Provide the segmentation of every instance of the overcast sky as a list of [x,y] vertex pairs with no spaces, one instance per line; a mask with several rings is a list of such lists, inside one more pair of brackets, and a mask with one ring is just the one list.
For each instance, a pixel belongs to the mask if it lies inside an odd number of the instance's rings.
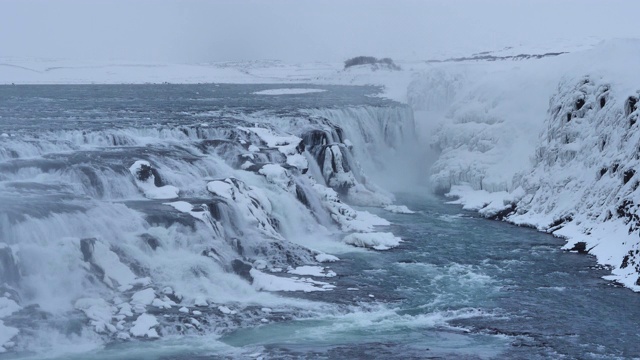
[[640,0],[427,0],[420,1],[344,0],[307,1],[303,0],[138,0],[0,0],[0,57],[57,58],[88,60],[119,60],[157,62],[195,62],[262,59],[279,59],[289,61],[339,60],[358,55],[386,56],[409,59],[422,59],[437,56],[442,51],[452,52],[456,49],[493,50],[509,45],[528,44],[539,45],[556,43],[559,39],[579,42],[589,38],[640,37],[640,27],[637,20],[640,10]]

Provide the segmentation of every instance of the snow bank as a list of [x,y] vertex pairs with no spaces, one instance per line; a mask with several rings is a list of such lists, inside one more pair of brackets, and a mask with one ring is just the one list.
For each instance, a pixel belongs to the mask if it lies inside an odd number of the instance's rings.
[[562,81],[550,102],[549,116],[534,158],[533,169],[518,178],[527,195],[517,204],[517,212],[508,218],[512,222],[531,225],[539,229],[567,238],[568,242],[565,248],[583,251],[596,255],[600,263],[613,267],[611,278],[635,290],[640,292],[640,230],[639,179],[635,173],[640,167],[640,159],[637,154],[640,147],[640,133],[637,129],[638,109],[638,90],[628,91],[635,86],[640,90],[640,79],[627,76],[623,78],[609,77],[582,76]]
[[336,273],[328,269],[321,266],[311,266],[307,265],[305,266],[301,266],[294,268],[289,269],[287,272],[290,274],[309,276],[322,277],[332,277],[336,276]]
[[250,273],[253,278],[253,285],[257,290],[272,291],[274,292],[281,291],[289,292],[294,291],[310,292],[317,291],[327,291],[333,289],[335,286],[328,283],[316,281],[309,278],[290,278],[268,274],[267,274],[255,269],[251,269]]
[[354,245],[354,246],[371,248],[377,250],[387,250],[399,246],[401,239],[388,232],[376,232],[374,233],[355,233],[347,235],[343,240],[346,243]]

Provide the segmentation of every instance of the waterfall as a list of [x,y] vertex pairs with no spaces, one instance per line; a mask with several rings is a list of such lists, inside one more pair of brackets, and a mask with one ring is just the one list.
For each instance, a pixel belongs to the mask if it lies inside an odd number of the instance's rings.
[[[222,331],[229,315],[218,307],[241,309],[253,306],[289,306],[289,311],[309,311],[315,307],[302,300],[280,298],[263,290],[329,291],[333,285],[321,282],[308,282],[285,274],[287,269],[335,258],[323,252],[346,245],[342,240],[346,232],[376,237],[376,226],[389,223],[371,214],[351,208],[348,203],[380,206],[390,204],[394,198],[368,178],[384,171],[388,153],[398,155],[413,145],[413,112],[399,104],[291,111],[281,113],[270,111],[246,112],[234,111],[232,115],[187,118],[177,122],[119,121],[38,129],[16,126],[0,139],[0,278],[4,295],[0,300],[0,350],[36,351],[35,342],[45,351],[48,345],[37,338],[56,331],[58,338],[81,338],[88,343]],[[52,320],[37,328],[18,319],[35,315]],[[247,315],[238,327],[260,322],[261,317]]]

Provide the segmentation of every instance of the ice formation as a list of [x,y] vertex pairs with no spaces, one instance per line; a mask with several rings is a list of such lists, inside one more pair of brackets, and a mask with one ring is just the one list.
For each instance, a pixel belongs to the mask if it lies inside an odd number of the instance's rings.
[[[21,131],[20,136],[1,137],[0,158],[2,191],[0,223],[0,258],[4,282],[0,306],[0,321],[34,313],[57,317],[76,316],[84,319],[85,328],[104,342],[159,338],[167,335],[216,332],[216,322],[243,323],[260,322],[269,316],[253,317],[247,308],[257,304],[269,308],[294,301],[282,300],[267,293],[333,291],[336,273],[326,265],[340,259],[323,251],[321,243],[362,246],[366,243],[379,250],[395,247],[400,239],[380,232],[389,222],[367,211],[353,209],[350,203],[383,206],[391,203],[393,197],[370,181],[361,159],[383,160],[375,146],[355,151],[373,138],[377,144],[399,149],[412,139],[413,116],[407,106],[388,102],[382,107],[356,106],[343,110],[304,109],[281,114],[268,111],[217,113],[210,122],[198,117],[181,124],[129,124],[75,128],[50,128],[35,132]],[[0,329],[0,350],[25,350],[31,345],[22,335],[32,330],[1,324]],[[341,239],[352,233],[358,240]]]

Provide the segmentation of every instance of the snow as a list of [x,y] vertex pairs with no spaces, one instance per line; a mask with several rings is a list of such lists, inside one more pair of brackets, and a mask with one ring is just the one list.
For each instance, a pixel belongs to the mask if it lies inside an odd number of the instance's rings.
[[381,251],[390,249],[399,246],[401,239],[388,232],[377,232],[373,233],[356,233],[350,234],[344,237],[343,242],[360,247],[366,247]]
[[108,303],[104,299],[98,298],[80,298],[75,303],[75,308],[84,312],[87,317],[91,320],[90,322],[97,333],[116,333],[116,328],[112,323],[113,315],[115,314],[116,308]]
[[288,134],[279,134],[272,130],[267,128],[257,127],[253,127],[249,128],[245,127],[237,127],[241,130],[254,133],[265,142],[268,147],[276,148],[287,157],[287,164],[294,166],[302,170],[308,168],[307,160],[298,150],[298,145],[301,143],[302,139],[294,135]]
[[339,258],[333,255],[322,253],[324,254],[319,254],[315,256],[316,261],[321,262],[319,263],[328,262],[335,262],[340,260]]
[[206,217],[206,213],[203,211],[192,211],[194,207],[193,205],[187,202],[183,201],[176,201],[178,202],[163,203],[166,205],[172,206],[172,207],[181,212],[190,214],[192,216],[197,219],[202,220],[204,221]]
[[335,286],[324,282],[315,281],[308,278],[287,278],[264,273],[255,269],[251,269],[250,273],[253,279],[253,285],[257,290],[272,291],[283,291],[287,292],[296,291],[308,292],[319,291],[325,291],[330,290]]
[[413,214],[416,212],[411,210],[406,206],[402,205],[389,205],[383,208],[388,211],[393,213],[404,214]]
[[450,204],[460,204],[466,210],[478,211],[489,217],[494,215],[498,212],[508,208],[512,204],[521,199],[524,195],[524,190],[520,187],[511,193],[505,191],[491,192],[484,190],[475,190],[470,186],[466,184],[462,185],[454,185],[446,196],[458,199],[447,202]]
[[264,95],[287,95],[303,94],[323,92],[327,91],[323,89],[300,88],[284,88],[280,89],[271,89],[255,92],[253,94]]
[[137,305],[142,307],[147,306],[151,304],[155,298],[155,291],[151,288],[147,288],[134,293],[131,297],[131,301],[132,305],[136,306]]
[[328,269],[321,266],[314,266],[307,265],[289,269],[287,272],[290,274],[319,277],[332,277],[336,276],[336,273]]
[[240,180],[236,179],[228,178],[223,180],[216,180],[207,183],[207,190],[211,193],[221,197],[235,206],[239,216],[245,221],[247,225],[257,229],[261,233],[269,238],[281,240],[284,239],[274,226],[272,218],[273,207],[270,200],[262,190],[256,187],[249,186]]
[[432,182],[437,192],[447,190],[447,196],[455,197],[454,203],[489,217],[507,210],[507,221],[536,228],[567,239],[566,250],[582,242],[599,263],[612,267],[612,275],[605,277],[640,292],[637,224],[635,217],[638,212],[635,171],[639,166],[636,154],[640,139],[634,129],[638,111],[627,101],[631,97],[637,97],[640,75],[628,71],[640,54],[640,40],[612,40],[598,44],[595,48],[540,61],[528,62],[512,67],[499,64],[482,65],[491,77],[478,73],[477,69],[452,68],[437,76],[433,74],[422,80],[422,90],[439,82],[450,86],[441,86],[437,97],[425,97],[425,93],[413,92],[414,102],[432,116],[441,116],[433,138],[440,153],[432,168]]
[[104,271],[103,281],[108,285],[112,287],[118,286],[119,290],[125,290],[131,288],[136,283],[141,281],[144,282],[144,279],[138,279],[128,266],[122,263],[118,255],[110,249],[109,245],[104,243],[102,240],[97,239],[93,244],[94,248],[91,261]]
[[218,305],[218,310],[224,314],[229,315],[233,315],[237,313],[236,311],[232,310],[229,307],[225,306],[221,306],[223,305],[219,306]]
[[153,328],[159,325],[159,324],[155,316],[145,313],[139,316],[133,323],[133,327],[131,327],[130,331],[131,335],[136,337],[159,338],[157,331]]

